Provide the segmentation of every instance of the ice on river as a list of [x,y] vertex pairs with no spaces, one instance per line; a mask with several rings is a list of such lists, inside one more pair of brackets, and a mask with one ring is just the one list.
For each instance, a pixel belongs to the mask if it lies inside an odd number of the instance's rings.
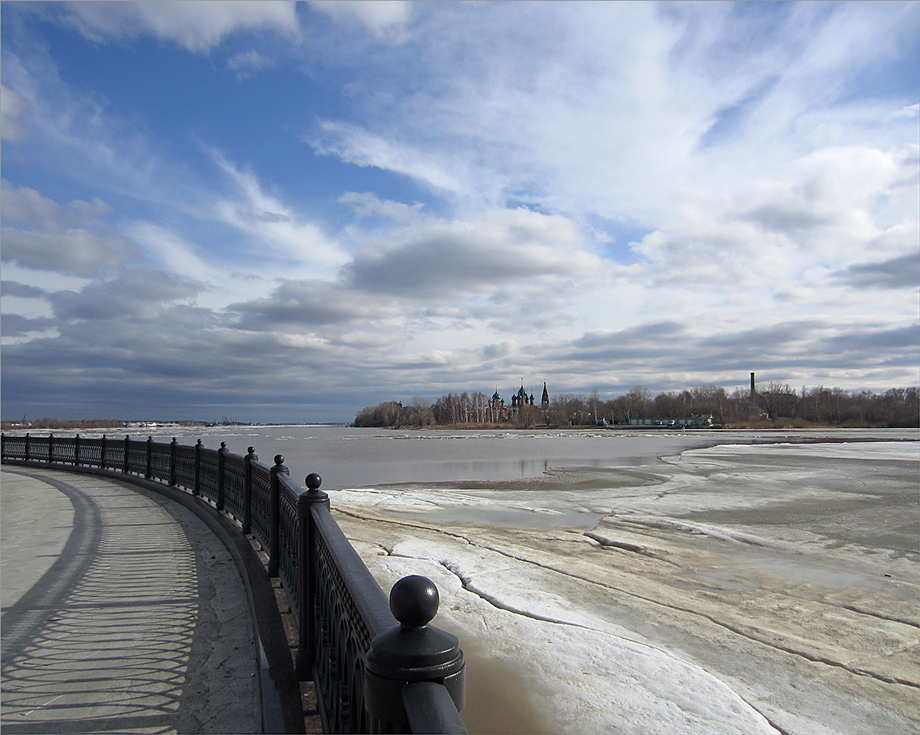
[[689,450],[643,466],[571,468],[529,481],[459,486],[405,485],[330,492],[339,521],[385,589],[405,574],[422,573],[437,582],[443,603],[435,624],[458,635],[468,658],[469,704],[463,715],[471,732],[631,732],[658,733],[767,732],[888,733],[920,730],[920,623],[918,442],[727,445]]

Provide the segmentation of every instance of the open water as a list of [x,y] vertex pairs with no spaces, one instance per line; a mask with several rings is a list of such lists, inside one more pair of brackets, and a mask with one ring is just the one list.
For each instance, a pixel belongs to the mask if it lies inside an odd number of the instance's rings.
[[175,435],[182,444],[192,444],[200,437],[207,448],[217,449],[223,440],[231,452],[242,455],[252,446],[263,463],[271,465],[276,454],[282,454],[294,480],[302,483],[306,475],[315,471],[323,477],[323,490],[350,489],[388,484],[488,482],[498,483],[539,477],[558,468],[594,468],[655,465],[660,457],[677,455],[684,450],[725,444],[796,441],[811,441],[829,437],[833,440],[918,438],[916,430],[794,430],[786,432],[695,430],[487,430],[483,431],[417,430],[397,430],[332,426],[278,426],[170,428],[128,430],[133,438],[153,438],[167,443]]

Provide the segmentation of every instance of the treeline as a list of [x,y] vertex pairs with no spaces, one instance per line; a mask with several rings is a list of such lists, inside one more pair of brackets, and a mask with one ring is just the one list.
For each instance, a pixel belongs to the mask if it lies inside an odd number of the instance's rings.
[[12,429],[21,429],[25,428],[34,429],[68,430],[79,429],[98,429],[120,427],[125,425],[125,421],[100,419],[68,420],[64,420],[49,418],[44,418],[23,423],[14,421],[2,421],[3,430]]
[[[3,430],[39,429],[46,430],[83,430],[117,428],[124,428],[130,424],[123,420],[103,419],[63,420],[52,418],[44,418],[27,422],[15,421],[0,421]],[[206,426],[205,422],[192,420],[171,422],[179,426]]]
[[590,395],[560,395],[552,398],[549,407],[524,406],[501,413],[491,405],[488,397],[481,392],[444,395],[432,404],[418,396],[408,406],[394,400],[363,409],[355,418],[354,427],[414,427],[464,425],[479,426],[513,426],[517,428],[591,426],[606,422],[611,425],[626,425],[633,419],[674,419],[711,414],[713,424],[729,428],[783,428],[817,426],[906,428],[920,426],[920,388],[894,388],[882,393],[848,391],[838,388],[816,387],[797,391],[788,385],[774,383],[753,395],[748,390],[737,390],[729,394],[722,387],[706,386],[680,391],[664,392],[654,396],[640,385],[613,400],[602,400],[596,391]]

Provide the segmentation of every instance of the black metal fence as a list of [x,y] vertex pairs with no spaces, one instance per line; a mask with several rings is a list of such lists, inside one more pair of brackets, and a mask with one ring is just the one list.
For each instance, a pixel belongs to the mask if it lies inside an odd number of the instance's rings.
[[455,637],[428,624],[438,610],[438,592],[431,580],[416,576],[402,578],[393,588],[388,599],[331,515],[328,496],[320,490],[321,477],[313,473],[306,478],[306,490],[292,482],[282,456],[277,454],[271,467],[260,462],[251,446],[244,457],[229,453],[223,443],[217,451],[204,448],[200,440],[193,446],[130,439],[36,436],[2,436],[2,463],[45,463],[63,469],[85,467],[112,471],[183,488],[237,521],[242,533],[253,535],[268,556],[268,574],[279,577],[298,628],[297,673],[301,680],[313,680],[324,731],[339,733],[467,732],[458,713],[465,703],[464,659]]

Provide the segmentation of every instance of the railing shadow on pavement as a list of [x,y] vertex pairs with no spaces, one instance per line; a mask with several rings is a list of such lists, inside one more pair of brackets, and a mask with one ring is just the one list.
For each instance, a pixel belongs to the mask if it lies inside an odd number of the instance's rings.
[[[231,541],[241,554],[252,541],[260,546],[268,565],[263,574],[279,579],[296,625],[296,675],[301,681],[312,681],[324,732],[419,733],[466,733],[459,711],[465,704],[464,658],[455,637],[428,624],[438,610],[438,590],[429,579],[412,575],[396,582],[388,599],[330,514],[329,497],[319,489],[322,481],[317,473],[306,476],[306,490],[292,482],[280,454],[271,467],[260,462],[251,446],[245,456],[230,454],[223,443],[217,451],[204,448],[200,440],[193,446],[147,440],[42,436],[5,436],[0,437],[2,463],[44,466],[113,476],[208,506],[221,525],[209,524],[216,532],[231,526],[237,532]],[[241,562],[251,580],[259,576],[250,553]],[[267,663],[263,667],[277,689],[285,686]],[[264,636],[277,637],[279,633],[257,621]],[[168,656],[159,666],[168,681]],[[265,584],[252,591],[265,597]],[[257,618],[262,605],[257,598],[254,604]],[[146,663],[156,671],[158,664],[152,660]]]
[[3,612],[3,732],[23,734],[57,732],[175,732],[182,721],[185,690],[194,683],[186,680],[199,611],[195,570],[179,567],[194,566],[192,554],[176,554],[190,545],[182,529],[170,519],[142,522],[130,518],[132,506],[119,505],[120,519],[112,517],[112,500],[103,506],[70,484],[43,478],[68,498],[74,510],[73,527],[60,553],[40,581]]

